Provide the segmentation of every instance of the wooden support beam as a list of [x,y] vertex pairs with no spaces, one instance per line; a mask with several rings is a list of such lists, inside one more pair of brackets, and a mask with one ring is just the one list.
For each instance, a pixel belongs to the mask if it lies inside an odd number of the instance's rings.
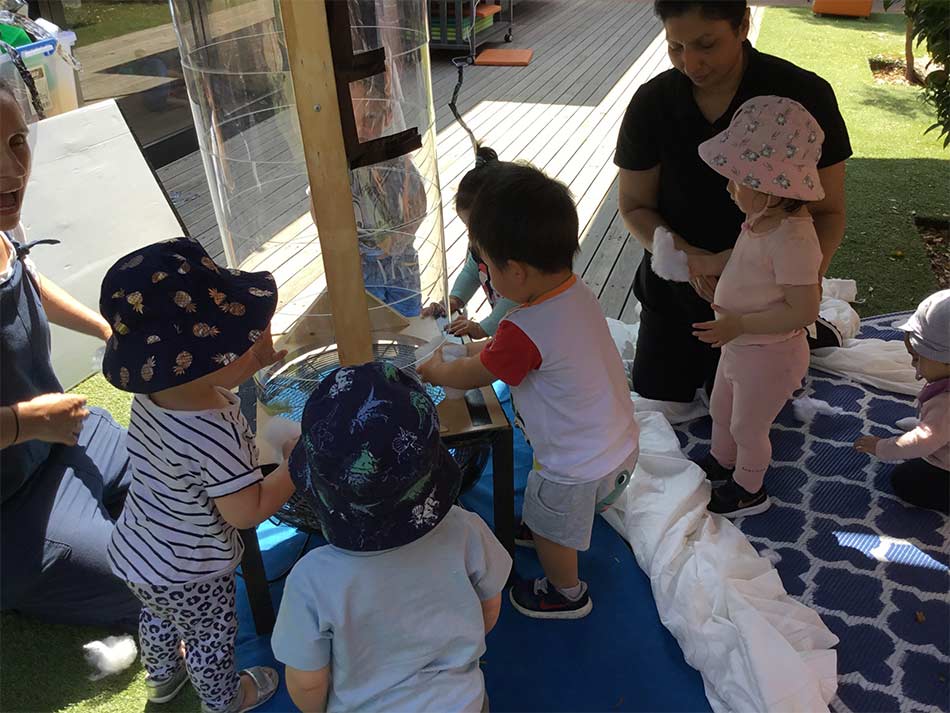
[[325,0],[279,0],[296,100],[296,104],[330,301],[332,305],[333,325],[341,363],[345,365],[364,363],[373,359],[370,322],[366,301],[350,186],[348,165],[337,98]]

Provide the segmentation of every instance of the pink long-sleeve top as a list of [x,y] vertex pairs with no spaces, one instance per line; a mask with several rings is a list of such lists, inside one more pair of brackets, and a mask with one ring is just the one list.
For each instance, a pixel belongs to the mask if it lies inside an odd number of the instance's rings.
[[920,423],[916,428],[898,437],[880,440],[876,447],[876,456],[885,461],[897,462],[917,458],[922,458],[929,463],[945,470],[950,470],[950,377],[926,385],[918,397],[920,418]]

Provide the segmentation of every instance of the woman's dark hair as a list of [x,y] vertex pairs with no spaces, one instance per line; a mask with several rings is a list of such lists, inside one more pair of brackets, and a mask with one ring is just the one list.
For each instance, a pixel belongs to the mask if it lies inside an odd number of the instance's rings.
[[498,162],[498,155],[492,148],[479,145],[476,150],[475,167],[467,172],[460,181],[455,200],[455,206],[457,211],[470,209],[484,183],[488,173],[485,169]]
[[728,21],[734,30],[738,30],[748,10],[747,0],[654,0],[654,13],[664,22],[671,18],[678,17],[695,10],[699,11],[705,19]]

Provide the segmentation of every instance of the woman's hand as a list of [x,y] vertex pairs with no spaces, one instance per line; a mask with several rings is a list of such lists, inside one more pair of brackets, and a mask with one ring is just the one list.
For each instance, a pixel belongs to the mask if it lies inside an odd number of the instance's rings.
[[103,319],[100,328],[101,332],[99,336],[103,341],[107,343],[112,336],[113,332],[111,325]]
[[702,276],[715,276],[719,274],[716,270],[716,263],[715,256],[710,254],[687,254],[687,262],[689,270],[690,278],[694,278]]
[[112,334],[111,326],[100,314],[86,307],[60,287],[44,276],[40,275],[39,279],[41,299],[49,321],[62,327],[108,341]]
[[731,255],[732,249],[716,253],[709,253],[705,251],[688,253],[687,261],[691,277],[710,276],[718,277],[723,273]]
[[712,303],[714,299],[716,287],[718,283],[718,277],[706,275],[691,277],[689,283],[697,293],[701,297],[706,301]]
[[862,436],[854,443],[854,447],[857,451],[874,456],[876,453],[876,448],[878,443],[881,439],[875,436]]
[[447,332],[455,336],[468,336],[472,339],[477,340],[485,339],[489,336],[479,322],[461,317],[452,322],[447,328]]
[[51,393],[38,396],[28,401],[17,404],[15,408],[20,426],[20,434],[16,442],[21,442],[34,439],[52,443],[61,443],[67,445],[75,445],[81,432],[83,423],[90,413],[86,408],[86,397],[72,394]]
[[[445,310],[443,305],[438,302],[433,302],[422,310],[421,317],[440,317],[445,316]],[[452,313],[461,312],[465,306],[461,299],[455,296],[451,296],[449,300],[449,308]]]
[[674,234],[674,243],[676,248],[687,254],[687,261],[690,273],[690,279],[689,283],[701,298],[712,304],[719,274],[723,271],[719,264],[719,254],[714,254],[701,248],[694,247],[678,236]]
[[719,316],[715,320],[693,324],[694,330],[693,335],[703,342],[711,345],[716,348],[720,348],[745,332],[741,315],[728,313],[713,303],[712,308]]

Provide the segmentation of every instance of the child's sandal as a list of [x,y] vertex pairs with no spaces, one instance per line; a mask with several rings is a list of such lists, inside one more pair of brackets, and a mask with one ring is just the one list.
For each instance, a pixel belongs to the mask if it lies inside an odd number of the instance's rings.
[[253,709],[264,703],[272,697],[276,691],[279,685],[279,675],[276,670],[270,667],[258,666],[247,669],[241,670],[238,675],[246,675],[252,679],[257,694],[255,703],[248,705],[243,705],[237,709],[236,713],[244,713]]
[[[239,688],[239,695],[232,706],[228,709],[226,713],[244,713],[258,707],[269,700],[275,693],[279,685],[279,676],[276,670],[270,667],[260,666],[250,668],[239,671],[239,676],[248,676],[253,682],[257,695],[255,702],[250,705],[245,705],[240,693],[243,688]],[[203,704],[202,709],[203,713],[210,713]]]

